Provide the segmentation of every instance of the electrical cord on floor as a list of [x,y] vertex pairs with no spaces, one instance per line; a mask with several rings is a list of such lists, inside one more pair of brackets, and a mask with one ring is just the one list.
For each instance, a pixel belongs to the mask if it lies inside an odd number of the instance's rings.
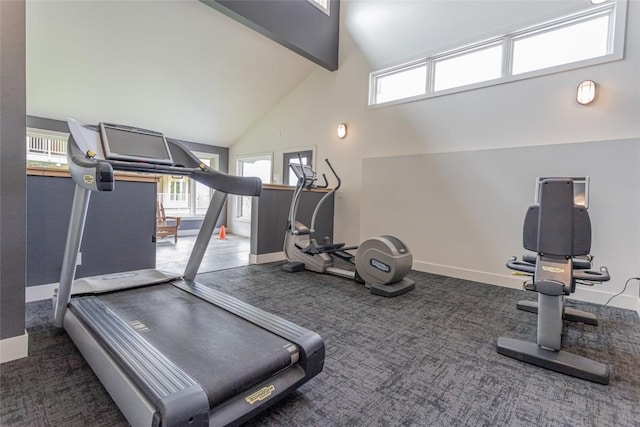
[[623,290],[616,294],[610,297],[608,301],[603,305],[606,306],[607,306],[612,299],[624,293],[628,285],[631,280],[639,280],[640,282],[640,277],[630,277],[625,283]]

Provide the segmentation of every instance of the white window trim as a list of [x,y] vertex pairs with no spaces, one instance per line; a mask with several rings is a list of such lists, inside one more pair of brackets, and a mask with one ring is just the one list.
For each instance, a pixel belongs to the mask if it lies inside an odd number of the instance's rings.
[[[397,65],[370,73],[368,105],[367,109],[375,109],[423,100],[476,89],[508,83],[551,74],[612,62],[624,59],[624,52],[626,33],[627,0],[616,0],[609,3],[605,3],[589,9],[506,34],[446,51],[427,58],[422,58],[406,63]],[[512,67],[513,45],[514,40],[538,34],[608,13],[611,13],[611,21],[609,39],[611,53],[602,56],[550,67],[519,74],[512,75]],[[434,80],[435,62],[440,59],[459,55],[499,43],[503,43],[503,77],[434,92],[433,88]],[[376,104],[375,101],[378,78],[412,68],[427,63],[426,93]]]
[[[197,214],[197,190],[196,192],[197,182],[191,178],[189,181],[190,203],[190,207],[191,215],[195,217],[204,217],[205,214]],[[220,158],[219,154],[214,153],[200,152],[194,152],[193,153],[198,159],[202,160],[204,159],[209,160],[211,168],[215,170],[219,170]],[[210,201],[213,196],[214,190],[210,188],[209,190],[210,194]]]
[[[422,94],[407,98],[403,98],[386,102],[381,104],[374,104],[377,92],[377,85],[380,78],[387,76],[421,67],[426,65],[427,69],[427,81],[430,81],[431,69],[431,63],[430,65],[431,58],[421,59],[382,70],[375,73],[375,78],[370,78],[369,105],[386,105],[389,103],[393,103],[401,100],[412,99],[426,96]],[[428,93],[432,83],[425,82],[425,93]]]
[[310,146],[288,147],[283,149],[282,154],[282,158],[284,158],[284,155],[294,153],[308,151],[312,151],[312,162],[311,167],[316,171],[316,161],[317,149],[316,145],[308,145]]
[[273,171],[273,161],[274,157],[273,152],[262,152],[264,153],[259,153],[245,154],[233,156],[233,162],[235,169],[235,175],[241,176],[238,166],[240,161],[249,160],[257,160],[266,159],[270,160],[271,164],[271,170],[270,177]]
[[331,0],[327,0],[327,4],[326,8],[316,0],[306,0],[319,10],[326,14],[328,16],[330,16],[330,8]]
[[[241,161],[250,160],[255,160],[268,159],[270,162],[270,170],[269,175],[272,179],[274,167],[273,162],[273,152],[266,152],[262,153],[258,153],[238,155],[233,157],[233,162],[235,169],[235,175],[242,176],[239,167]],[[232,204],[233,208],[232,217],[234,221],[250,223],[252,218],[240,216],[242,200],[243,196],[231,195],[236,200]],[[263,182],[263,184],[269,184],[264,182]]]
[[[180,178],[186,185],[186,194],[188,194],[188,200],[186,200],[189,210],[185,210],[184,206],[179,205],[182,201],[171,201],[171,186],[172,178],[168,175],[164,175],[160,179],[167,184],[162,193],[158,192],[157,196],[159,201],[163,203],[167,215],[177,215],[183,218],[197,218],[202,219],[206,213],[199,213],[196,205],[197,201],[197,193],[196,188],[198,184],[193,178],[186,176]],[[209,160],[212,169],[219,170],[219,163],[220,155],[216,153],[204,152],[194,152],[193,153],[199,160]],[[215,190],[209,189],[211,199]]]
[[[300,152],[311,151],[312,155],[311,162],[311,166],[313,170],[317,170],[316,166],[317,160],[316,162],[317,154],[316,149],[316,145],[309,145],[311,146],[290,147],[283,149],[282,154],[280,158],[281,165],[279,170],[281,171],[285,168],[284,161],[284,157],[288,154],[296,153]],[[284,185],[288,185],[284,181],[284,176],[279,173],[277,175],[277,180],[274,172],[273,181],[274,183]],[[274,167],[274,171],[276,170]]]

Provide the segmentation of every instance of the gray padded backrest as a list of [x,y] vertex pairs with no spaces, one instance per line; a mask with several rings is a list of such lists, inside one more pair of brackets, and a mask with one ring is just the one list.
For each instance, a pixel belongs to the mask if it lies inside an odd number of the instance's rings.
[[523,229],[523,245],[526,249],[540,253],[563,256],[572,256],[585,255],[590,252],[591,240],[591,228],[589,216],[586,208],[574,205],[573,183],[571,179],[550,179],[542,181],[539,205],[531,205],[527,212]]

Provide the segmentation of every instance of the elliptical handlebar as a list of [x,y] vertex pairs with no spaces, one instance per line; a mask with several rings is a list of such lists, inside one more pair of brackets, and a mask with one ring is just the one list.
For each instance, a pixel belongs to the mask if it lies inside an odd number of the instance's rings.
[[[339,189],[341,185],[341,181],[335,170],[329,160],[325,157],[325,161],[329,167],[337,181],[337,185],[333,188],[321,198],[313,212],[310,227],[310,232],[315,232],[315,223],[317,216],[317,214],[320,208],[328,198],[332,195]],[[328,188],[328,182],[324,173],[323,178],[325,182],[324,186],[317,188]]]
[[[590,270],[577,268],[572,271],[572,278],[575,280],[593,282],[605,282],[610,280],[610,276],[607,267],[602,266],[599,271]],[[512,256],[507,262],[507,267],[512,270],[530,274],[535,274],[536,264],[524,261],[518,261],[516,256]]]
[[[340,188],[341,184],[341,180],[339,176],[337,174],[329,160],[326,157],[325,161],[329,167],[336,179],[338,183],[338,185],[331,191],[336,191]],[[324,174],[323,175],[326,183],[326,178]],[[324,187],[322,188],[327,188],[328,186],[328,185]]]
[[610,280],[610,276],[607,267],[601,266],[600,271],[586,270],[573,270],[573,278],[577,280],[595,282],[605,282]]
[[323,173],[322,175],[324,182],[324,184],[322,185],[315,185],[314,189],[315,188],[320,188],[325,189],[323,188],[328,188],[329,184],[328,185],[328,181],[326,177],[326,174]]
[[[303,165],[302,156],[298,152],[299,167],[299,171],[294,170],[299,178],[295,189],[289,214],[287,228],[294,234],[298,234],[295,225],[298,205],[303,189],[309,190],[314,188],[325,189],[329,187],[329,183],[325,174],[323,172],[322,177],[324,182],[321,186],[316,184],[317,178],[316,172],[312,170],[309,165]],[[309,232],[313,233],[315,230],[315,221],[319,210],[326,200],[338,190],[341,186],[341,180],[329,160],[324,159],[337,181],[337,185],[329,191],[320,199],[313,212]],[[313,175],[305,174],[305,166],[311,173]],[[294,162],[289,166],[294,167]]]
[[524,261],[518,261],[516,256],[512,256],[507,262],[506,266],[512,270],[530,274],[533,274],[535,271],[535,262],[534,264]]

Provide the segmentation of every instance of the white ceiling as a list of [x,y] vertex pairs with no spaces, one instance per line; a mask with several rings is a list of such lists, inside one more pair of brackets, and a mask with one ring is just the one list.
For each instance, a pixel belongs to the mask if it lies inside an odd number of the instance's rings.
[[198,142],[223,146],[229,145],[318,66],[196,0],[176,1],[86,1],[27,1],[27,115],[65,120],[68,116],[87,123],[106,121],[138,126],[162,131],[168,136]]
[[[167,1],[86,1],[27,0],[27,111],[29,115],[64,120],[69,116],[88,123],[110,121],[163,131],[167,136],[228,147],[318,66],[195,0]],[[523,27],[558,14],[567,13],[591,6],[589,0],[342,0],[343,31],[348,31],[374,70]]]
[[348,0],[345,5],[343,0],[342,12],[346,27],[374,70],[384,68],[404,62],[435,54],[470,43],[497,36],[541,22],[550,18],[564,15],[593,6],[589,0]]

